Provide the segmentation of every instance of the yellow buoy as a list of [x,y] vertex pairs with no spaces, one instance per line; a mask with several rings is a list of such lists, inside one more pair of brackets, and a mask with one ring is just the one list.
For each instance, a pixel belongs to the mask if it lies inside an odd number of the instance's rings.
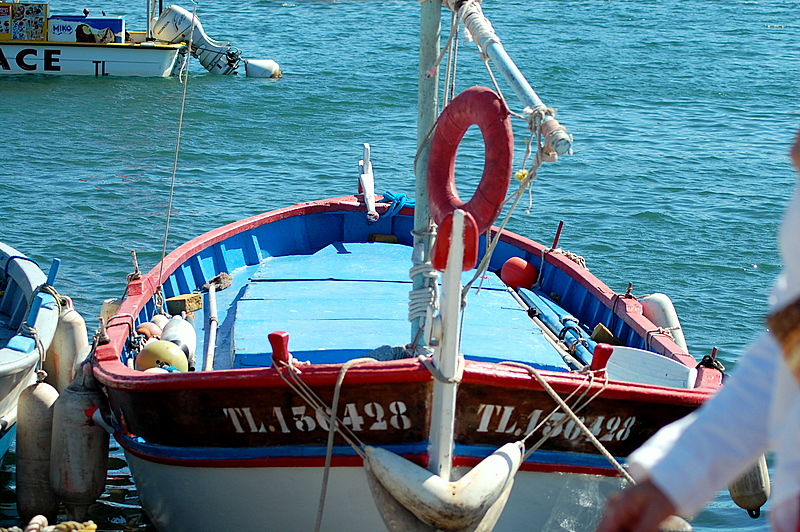
[[104,427],[89,417],[86,412],[93,412],[98,408],[106,408],[106,399],[93,377],[91,364],[84,364],[76,377],[55,402],[53,416],[53,431],[51,441],[51,456],[50,483],[56,495],[64,504],[69,520],[85,521],[88,514],[88,508],[104,492],[106,476],[109,446],[109,434]]
[[168,374],[171,372],[161,367],[153,367],[145,370],[144,371],[145,373],[158,374]]
[[23,390],[19,398],[16,443],[16,480],[17,510],[21,520],[27,521],[38,515],[43,515],[51,521],[55,522],[58,514],[59,502],[50,484],[51,445],[52,425],[54,406],[59,394],[53,386],[44,382],[39,382],[30,385]]
[[150,340],[144,347],[137,356],[135,366],[136,369],[142,371],[150,368],[170,366],[181,372],[188,372],[188,360],[182,349],[175,343],[165,340]]

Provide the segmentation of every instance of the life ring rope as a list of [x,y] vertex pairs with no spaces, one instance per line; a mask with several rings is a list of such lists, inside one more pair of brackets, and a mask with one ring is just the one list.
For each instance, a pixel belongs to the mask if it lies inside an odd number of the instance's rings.
[[[472,87],[465,90],[450,102],[438,118],[431,143],[427,171],[428,192],[431,216],[438,225],[456,209],[462,209],[473,216],[480,234],[488,230],[501,211],[510,183],[513,161],[513,134],[508,107],[502,98],[491,89],[484,87]],[[485,143],[484,167],[481,180],[472,198],[466,203],[459,198],[455,183],[455,160],[458,146],[471,125],[478,125]]]

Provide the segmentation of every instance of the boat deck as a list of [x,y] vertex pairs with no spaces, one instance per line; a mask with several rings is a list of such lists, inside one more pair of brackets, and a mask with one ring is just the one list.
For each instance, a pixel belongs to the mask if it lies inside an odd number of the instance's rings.
[[[233,272],[234,285],[216,293],[220,326],[214,368],[268,366],[271,362],[271,347],[265,338],[269,332],[283,330],[290,334],[289,348],[295,358],[314,363],[339,363],[362,356],[381,358],[381,351],[374,352],[383,346],[400,346],[410,343],[411,328],[408,319],[408,293],[413,289],[409,274],[411,248],[403,245],[382,243],[334,243],[310,256],[272,257]],[[489,274],[483,281],[480,289],[472,288],[463,322],[462,351],[468,359],[496,362],[504,360],[520,361],[551,371],[569,371],[568,367],[557,350],[495,275]],[[201,310],[196,316],[198,328],[206,321]],[[198,365],[202,361],[204,348],[198,345]],[[464,279],[469,279],[474,272],[465,272]],[[270,317],[265,331],[264,316]]]

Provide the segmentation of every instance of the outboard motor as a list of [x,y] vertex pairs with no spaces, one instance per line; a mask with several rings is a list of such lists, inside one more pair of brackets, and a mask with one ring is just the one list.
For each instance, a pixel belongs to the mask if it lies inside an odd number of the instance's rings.
[[157,40],[169,43],[189,42],[191,52],[210,73],[225,75],[235,74],[239,66],[244,62],[246,69],[246,75],[250,77],[281,77],[280,67],[272,60],[261,60],[249,61],[242,58],[239,50],[224,41],[216,41],[208,37],[198,19],[185,9],[177,5],[171,5],[166,8],[153,26],[153,35]]

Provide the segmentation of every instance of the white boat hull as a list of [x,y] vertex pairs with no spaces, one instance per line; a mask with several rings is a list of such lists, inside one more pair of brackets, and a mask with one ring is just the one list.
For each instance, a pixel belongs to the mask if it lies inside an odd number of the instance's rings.
[[[155,463],[126,453],[143,505],[152,521],[161,532],[195,532],[199,530],[221,530],[306,531],[315,530],[323,472],[322,467],[250,467],[246,468],[212,467],[187,467]],[[579,531],[592,530],[600,517],[604,502],[610,492],[620,488],[621,478],[595,475],[519,471],[507,505],[496,527],[495,531]],[[386,529],[373,500],[363,467],[333,467],[330,472],[322,526],[324,531],[374,532]]]
[[103,44],[85,43],[63,43],[57,42],[39,43],[29,42],[0,42],[0,75],[40,74],[51,75],[108,76],[167,77],[173,74],[173,70],[183,45],[130,44],[108,43]]

